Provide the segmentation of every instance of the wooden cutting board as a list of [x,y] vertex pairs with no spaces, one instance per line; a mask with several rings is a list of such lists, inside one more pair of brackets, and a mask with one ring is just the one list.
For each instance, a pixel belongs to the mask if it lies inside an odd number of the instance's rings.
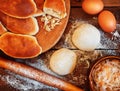
[[70,11],[70,0],[65,0],[65,3],[67,12],[67,16],[65,18],[61,20],[60,25],[55,26],[55,28],[49,32],[44,29],[43,27],[43,23],[41,21],[40,17],[37,18],[39,26],[40,26],[40,30],[38,34],[36,36],[39,43],[43,50],[42,52],[44,53],[45,52],[51,48],[58,42],[62,35],[65,30],[66,27],[68,22]]

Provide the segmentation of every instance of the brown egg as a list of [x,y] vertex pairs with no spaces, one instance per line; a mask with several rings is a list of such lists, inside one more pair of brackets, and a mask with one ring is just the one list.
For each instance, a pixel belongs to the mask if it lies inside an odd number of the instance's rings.
[[115,17],[112,12],[108,11],[109,10],[105,10],[101,12],[98,17],[98,22],[100,26],[103,30],[103,31],[107,32],[111,32],[115,31],[116,27],[116,21]]
[[84,0],[82,4],[82,8],[86,13],[91,14],[98,14],[102,9],[103,11],[104,5],[102,0],[101,0]]

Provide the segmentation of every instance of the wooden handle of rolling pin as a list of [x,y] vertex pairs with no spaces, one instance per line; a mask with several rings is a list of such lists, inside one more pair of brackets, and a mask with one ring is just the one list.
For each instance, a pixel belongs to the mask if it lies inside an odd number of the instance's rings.
[[0,67],[3,68],[4,68],[20,75],[23,76],[30,78],[43,83],[47,85],[52,86],[58,88],[62,90],[69,91],[83,91],[83,90],[67,82],[63,80],[48,74],[35,68],[25,65],[20,63],[5,59],[0,57]]

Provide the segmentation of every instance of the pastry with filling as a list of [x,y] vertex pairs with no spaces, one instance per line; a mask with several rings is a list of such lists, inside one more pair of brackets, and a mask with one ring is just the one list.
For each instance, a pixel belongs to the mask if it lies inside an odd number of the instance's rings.
[[43,10],[45,13],[53,16],[61,19],[65,17],[66,16],[66,12],[65,1],[63,0],[45,0],[44,7],[43,5]]
[[42,52],[42,48],[41,47],[38,43],[35,37],[33,36],[28,35],[16,34],[8,32],[6,33],[4,33],[0,38],[0,48],[3,52],[9,56],[13,57],[14,58],[19,58],[23,59],[28,58],[32,58],[37,56]]
[[0,19],[1,21],[5,26],[8,30],[14,33],[20,34],[35,35],[38,31],[39,29],[38,24],[36,18],[32,17],[24,19],[20,19],[11,17],[2,13],[1,11],[0,13]]
[[37,10],[34,15],[35,17],[40,16],[43,14],[43,10],[44,0],[34,0],[36,4],[37,8]]
[[36,5],[34,1],[35,0],[0,0],[0,11],[1,11],[6,14],[13,17],[18,18],[27,18],[33,15],[36,11],[37,10]]

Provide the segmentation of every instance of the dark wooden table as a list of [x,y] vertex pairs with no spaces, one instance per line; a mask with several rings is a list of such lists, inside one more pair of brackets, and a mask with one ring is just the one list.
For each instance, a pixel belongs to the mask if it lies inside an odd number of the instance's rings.
[[[71,11],[69,21],[65,31],[59,42],[51,49],[38,57],[33,59],[26,59],[25,61],[17,59],[16,61],[24,63],[32,66],[42,70],[50,74],[54,75],[63,79],[79,87],[84,89],[85,91],[89,91],[89,84],[88,77],[90,68],[93,63],[98,59],[105,56],[111,55],[115,55],[120,56],[120,36],[112,38],[114,37],[110,34],[103,32],[99,26],[97,20],[97,16],[99,15],[89,15],[84,12],[81,7],[82,0],[71,0]],[[100,30],[101,36],[101,41],[100,45],[95,51],[87,52],[82,51],[78,49],[72,44],[71,40],[71,36],[74,30],[73,25],[76,21],[79,22],[83,22],[83,21],[94,25],[95,26]],[[59,91],[58,89],[47,86],[27,78],[23,77],[20,76],[9,71],[8,71],[1,69],[0,70],[0,80],[1,78],[0,85],[0,91]],[[63,47],[66,48],[67,48],[75,52],[77,55],[78,56],[77,65],[75,69],[71,74],[64,76],[60,76],[52,72],[49,68],[49,59],[53,52]],[[119,35],[120,33],[120,0],[103,0],[105,5],[104,9],[109,10],[114,14],[117,20],[117,31]]]

